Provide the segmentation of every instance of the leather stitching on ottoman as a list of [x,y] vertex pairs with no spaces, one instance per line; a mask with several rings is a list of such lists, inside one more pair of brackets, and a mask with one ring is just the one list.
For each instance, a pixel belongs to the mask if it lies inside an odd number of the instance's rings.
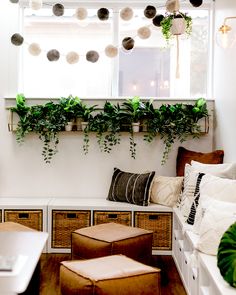
[[122,295],[133,295],[131,294],[140,295],[160,295],[160,270],[156,268],[145,265],[122,255],[113,255],[100,258],[91,259],[82,261],[65,261],[61,263],[60,272],[60,279],[61,295],[75,295],[79,294],[88,295]]
[[114,223],[107,223],[84,228],[77,230],[72,233],[72,259],[87,259],[99,257],[116,254],[122,254],[141,262],[146,264],[150,263],[152,252],[152,246],[153,232],[144,229],[132,227]]

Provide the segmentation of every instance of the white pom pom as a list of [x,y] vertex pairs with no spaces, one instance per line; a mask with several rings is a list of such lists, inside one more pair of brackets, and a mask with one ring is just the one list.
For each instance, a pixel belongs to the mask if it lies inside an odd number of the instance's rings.
[[125,20],[126,21],[130,20],[131,18],[132,20],[133,15],[133,11],[130,7],[126,7],[124,8],[120,11],[120,15],[121,19]]
[[75,12],[75,17],[80,20],[82,20],[86,19],[88,14],[87,9],[83,8],[77,8]]
[[116,47],[112,45],[108,45],[105,49],[105,52],[106,56],[111,58],[116,57],[118,53],[118,49]]
[[33,43],[29,45],[28,50],[30,54],[34,56],[38,56],[41,52],[41,48],[40,48],[39,44],[35,43]]
[[180,0],[167,0],[166,5],[166,10],[171,13],[178,11],[179,11],[180,6],[179,1]]
[[42,8],[42,0],[29,0],[29,7],[34,10],[38,10]]
[[150,37],[151,33],[151,31],[148,27],[144,26],[144,27],[139,28],[137,33],[140,38],[142,39],[146,39]]
[[79,61],[79,57],[78,53],[72,51],[70,52],[66,55],[66,59],[69,64],[75,64]]

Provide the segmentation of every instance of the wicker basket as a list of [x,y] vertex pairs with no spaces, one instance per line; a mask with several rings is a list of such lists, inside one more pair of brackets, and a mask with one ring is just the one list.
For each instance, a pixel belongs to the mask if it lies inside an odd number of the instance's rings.
[[135,212],[135,218],[134,222],[136,227],[139,227],[145,229],[154,231],[153,232],[153,250],[171,250],[172,248],[172,213],[170,212],[162,213],[158,212]]
[[131,216],[132,214],[131,212],[117,211],[94,211],[93,222],[94,225],[105,223],[113,222],[129,226],[131,226],[131,222],[132,220]]
[[36,230],[41,231],[43,230],[43,211],[41,210],[20,210],[16,209],[18,210],[4,210],[4,221],[7,222],[15,222],[23,225]]
[[52,215],[52,248],[70,248],[71,246],[71,234],[73,231],[81,228],[90,226],[90,220],[91,216],[90,211],[82,211],[74,210],[70,211],[66,210],[65,211],[57,210],[53,210]]

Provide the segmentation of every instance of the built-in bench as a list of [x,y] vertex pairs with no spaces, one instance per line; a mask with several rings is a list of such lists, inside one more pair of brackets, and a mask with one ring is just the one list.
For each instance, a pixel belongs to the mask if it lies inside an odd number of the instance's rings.
[[70,252],[71,232],[76,229],[105,222],[117,222],[128,225],[140,227],[154,231],[153,254],[172,255],[188,295],[231,295],[235,294],[235,289],[229,286],[223,279],[217,267],[217,261],[215,256],[206,255],[197,251],[196,246],[198,240],[198,236],[192,232],[186,229],[183,219],[179,213],[178,209],[174,209],[165,206],[154,204],[144,207],[126,203],[114,202],[101,199],[61,198],[0,198],[0,211],[1,221],[14,221],[39,230],[47,231],[49,235],[48,243],[45,251],[53,253],[59,252],[61,253]]

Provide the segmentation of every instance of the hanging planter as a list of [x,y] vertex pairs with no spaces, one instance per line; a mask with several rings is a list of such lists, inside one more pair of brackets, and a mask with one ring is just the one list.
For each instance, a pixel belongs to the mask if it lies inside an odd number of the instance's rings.
[[180,15],[177,16],[179,17],[175,17],[172,21],[172,22],[171,26],[170,31],[172,35],[181,35],[185,33],[186,27],[186,22],[184,18]]

